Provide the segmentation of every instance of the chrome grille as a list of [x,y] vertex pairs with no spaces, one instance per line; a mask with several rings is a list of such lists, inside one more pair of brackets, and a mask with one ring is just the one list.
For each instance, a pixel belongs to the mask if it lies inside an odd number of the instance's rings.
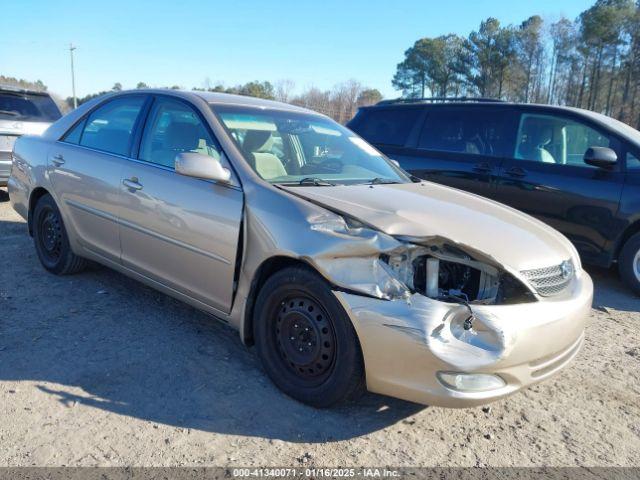
[[573,264],[570,260],[554,266],[536,269],[526,270],[521,272],[523,275],[541,296],[552,296],[561,293],[569,285],[575,274],[575,269]]

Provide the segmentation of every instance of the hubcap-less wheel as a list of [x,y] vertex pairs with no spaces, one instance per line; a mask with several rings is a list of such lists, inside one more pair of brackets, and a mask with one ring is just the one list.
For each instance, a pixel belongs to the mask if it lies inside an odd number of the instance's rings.
[[329,285],[320,275],[302,264],[284,268],[272,274],[260,288],[253,311],[253,336],[257,353],[266,372],[276,385],[286,394],[309,405],[322,408],[357,398],[365,389],[364,362],[356,333],[347,315]]
[[311,383],[318,383],[323,381],[330,373],[335,362],[336,350],[334,330],[326,312],[317,302],[306,296],[294,296],[282,301],[274,324],[275,336],[281,360],[286,367],[295,373],[297,377]]
[[60,219],[59,214],[48,207],[42,211],[39,220],[39,226],[38,231],[43,253],[48,261],[52,263],[57,262],[61,255],[63,243],[62,230],[62,225]]

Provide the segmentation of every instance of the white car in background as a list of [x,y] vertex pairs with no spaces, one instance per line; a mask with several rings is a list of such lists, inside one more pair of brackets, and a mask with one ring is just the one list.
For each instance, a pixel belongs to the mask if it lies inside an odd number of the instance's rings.
[[0,86],[0,186],[6,186],[11,168],[11,153],[16,139],[20,136],[26,134],[41,134],[53,122],[61,118],[61,112],[49,94],[45,92],[5,86]]

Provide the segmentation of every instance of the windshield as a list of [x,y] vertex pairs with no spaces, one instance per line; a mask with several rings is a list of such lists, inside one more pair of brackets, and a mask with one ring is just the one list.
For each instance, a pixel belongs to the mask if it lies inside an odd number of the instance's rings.
[[54,101],[47,95],[32,94],[19,92],[10,92],[0,91],[0,120],[34,121],[35,122],[53,122],[60,118],[61,114]]
[[219,117],[251,167],[265,180],[271,183],[298,185],[323,185],[372,183],[405,183],[411,181],[407,175],[362,139],[347,129],[332,121],[316,115],[247,107],[216,105],[211,107]]

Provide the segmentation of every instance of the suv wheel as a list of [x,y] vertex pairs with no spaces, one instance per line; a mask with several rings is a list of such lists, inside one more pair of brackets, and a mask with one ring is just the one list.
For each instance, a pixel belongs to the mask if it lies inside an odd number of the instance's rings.
[[314,272],[302,267],[294,267],[281,270],[268,279],[260,290],[254,310],[254,336],[257,353],[269,377],[286,394],[304,403],[321,408],[356,399],[364,390],[364,364],[357,336],[349,319],[324,279]]
[[59,209],[50,195],[46,194],[39,199],[33,212],[33,237],[36,251],[42,265],[50,272],[58,275],[62,275],[80,272],[86,265],[87,261],[72,252],[69,243],[67,233]]
[[626,284],[640,296],[640,233],[636,233],[626,241],[620,253],[618,260],[618,266],[621,277]]

